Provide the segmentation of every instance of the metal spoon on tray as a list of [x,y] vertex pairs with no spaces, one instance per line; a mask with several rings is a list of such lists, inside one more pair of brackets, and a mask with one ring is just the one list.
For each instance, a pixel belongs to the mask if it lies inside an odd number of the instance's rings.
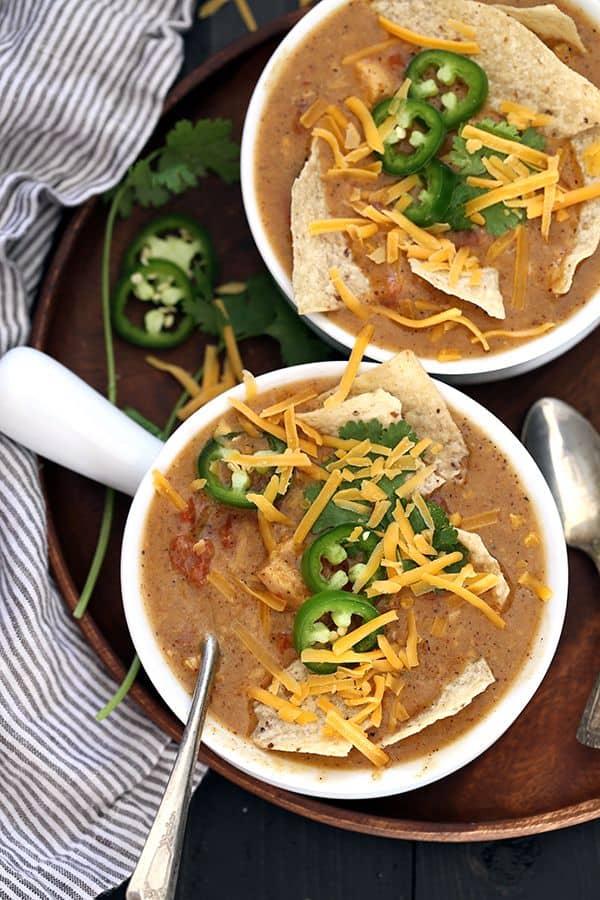
[[126,900],[173,900],[176,890],[178,873],[191,794],[192,776],[198,753],[218,651],[218,643],[214,634],[210,633],[205,636],[201,665],[186,726],[178,753],[157,814],[126,892]]
[[[567,404],[555,398],[542,398],[531,407],[524,421],[521,438],[535,460],[547,481],[558,507],[562,521],[567,544],[583,551],[592,558],[600,573],[600,436],[588,420]],[[587,702],[577,733],[577,740],[588,746],[600,749],[600,673]]]

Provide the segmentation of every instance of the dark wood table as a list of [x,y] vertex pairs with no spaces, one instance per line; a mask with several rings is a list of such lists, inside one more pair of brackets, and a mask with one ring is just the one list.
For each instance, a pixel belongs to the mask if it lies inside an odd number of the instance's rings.
[[[249,794],[214,773],[209,773],[193,798],[178,894],[179,900],[255,900],[345,900],[359,896],[377,900],[489,900],[495,898],[537,900],[588,900],[600,896],[600,821],[553,833],[515,840],[461,844],[438,844],[390,840],[343,831],[303,819]],[[245,29],[234,6],[231,2],[212,19],[196,23],[186,38],[184,75],[210,55],[244,33]],[[297,0],[249,0],[260,25],[296,7]],[[125,885],[103,896],[124,898]]]

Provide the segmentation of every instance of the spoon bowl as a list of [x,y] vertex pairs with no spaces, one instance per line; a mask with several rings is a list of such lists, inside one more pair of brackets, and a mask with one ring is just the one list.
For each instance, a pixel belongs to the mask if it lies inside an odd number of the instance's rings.
[[560,513],[567,544],[583,551],[591,556],[600,572],[600,436],[588,420],[566,403],[556,398],[542,398],[531,407],[524,422],[522,433],[523,442],[537,463],[547,481]]

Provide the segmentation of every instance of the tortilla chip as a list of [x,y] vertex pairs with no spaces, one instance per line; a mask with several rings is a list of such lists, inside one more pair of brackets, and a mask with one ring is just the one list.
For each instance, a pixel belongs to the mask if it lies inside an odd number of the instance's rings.
[[474,28],[481,51],[475,59],[486,72],[489,80],[489,94],[487,106],[498,111],[502,101],[513,101],[553,117],[553,121],[542,129],[552,135],[569,137],[600,124],[600,91],[586,79],[568,67],[531,31],[499,7],[466,0],[373,0],[372,7],[375,12],[409,29],[430,36],[456,39],[456,34],[446,25],[448,18],[466,22]]
[[482,269],[482,280],[480,286],[472,287],[470,283],[470,273],[461,275],[456,285],[452,288],[449,283],[449,271],[429,271],[423,261],[410,259],[409,264],[413,273],[429,283],[437,289],[445,293],[470,303],[482,309],[490,316],[500,319],[506,318],[503,298],[499,288],[499,275],[496,269],[488,267]]
[[386,426],[402,418],[402,405],[398,398],[386,391],[379,388],[374,391],[355,395],[331,409],[321,408],[309,413],[298,414],[298,418],[313,427],[323,434],[337,436],[341,427],[350,422],[367,421],[376,420]]
[[485,593],[486,602],[492,601],[493,605],[500,611],[504,609],[510,593],[510,589],[498,562],[488,551],[481,537],[476,532],[470,532],[457,528],[458,539],[469,552],[471,562],[476,571],[494,574],[500,578],[497,585]]
[[[560,263],[557,276],[552,280],[551,289],[555,294],[565,294],[570,290],[577,267],[581,261],[591,256],[596,250],[600,241],[600,198],[589,200],[575,208],[574,212],[578,215],[578,219],[573,247],[566,254]],[[600,141],[600,128],[595,128],[573,137],[572,144],[582,172],[584,184],[595,183],[600,179],[588,176],[585,168],[583,154],[589,146]]]
[[426,463],[434,465],[436,469],[421,486],[420,493],[428,494],[447,481],[463,476],[463,464],[468,452],[464,439],[435,383],[428,375],[413,352],[405,350],[369,371],[357,376],[350,391],[350,396],[382,388],[399,399],[402,405],[402,415],[420,438],[428,437],[443,447],[436,455],[425,451],[424,458]]
[[[308,697],[302,704],[302,709],[312,712],[317,716],[317,721],[303,725],[285,722],[279,718],[275,710],[259,702],[254,703],[254,711],[257,718],[257,724],[251,736],[254,743],[265,749],[287,752],[307,753],[332,757],[346,757],[352,748],[352,744],[335,733],[323,738],[322,731],[325,725],[326,714],[317,706],[317,697]],[[299,682],[305,681],[308,674],[307,670],[300,660],[295,660],[286,670]],[[334,695],[329,700],[346,716],[349,709]]]
[[314,141],[308,160],[292,187],[291,217],[291,227],[293,243],[293,291],[299,314],[306,314],[336,310],[345,307],[331,282],[329,272],[332,267],[337,267],[345,284],[360,300],[368,297],[370,290],[369,280],[353,259],[344,234],[339,232],[315,236],[311,236],[308,229],[311,222],[332,217],[326,199],[324,185],[321,177],[322,165],[322,155],[328,151],[323,149],[320,141]]
[[496,7],[511,16],[543,40],[562,42],[566,43],[583,53],[587,52],[573,19],[553,4],[544,5],[526,8],[501,5]]
[[309,592],[301,576],[297,549],[292,540],[283,543],[272,552],[266,565],[256,574],[269,591],[286,600],[289,607],[296,608],[309,596]]
[[489,687],[495,680],[494,675],[483,657],[467,664],[461,674],[447,684],[433,704],[407,720],[392,734],[384,737],[380,742],[381,747],[386,747],[421,731],[438,721],[455,715],[472,702],[473,699]]

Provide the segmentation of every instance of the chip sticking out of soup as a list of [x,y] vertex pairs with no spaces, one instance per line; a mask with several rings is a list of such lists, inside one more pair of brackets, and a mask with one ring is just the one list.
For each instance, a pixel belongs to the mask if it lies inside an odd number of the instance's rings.
[[[375,324],[374,344],[391,350],[410,345],[421,357],[449,361],[501,350],[548,332],[578,309],[596,287],[599,275],[576,277],[579,264],[596,253],[600,237],[600,91],[589,78],[597,79],[598,36],[586,21],[577,22],[553,4],[529,8],[461,0],[351,0],[322,21],[272,77],[256,155],[256,177],[262,217],[280,259],[291,270],[294,298],[300,314],[329,313],[335,323],[355,334],[365,321]],[[291,240],[278,212],[287,206],[291,211]],[[274,154],[279,154],[281,173],[273,175]]]
[[360,354],[353,354],[339,383],[323,379],[295,384],[231,403],[231,412],[200,433],[165,472],[155,475],[156,492],[146,524],[141,582],[150,620],[169,665],[191,692],[199,666],[198,648],[205,630],[217,631],[221,653],[212,699],[212,711],[232,730],[272,753],[301,753],[334,760],[336,765],[381,767],[431,751],[452,740],[481,718],[518,674],[537,628],[542,601],[526,584],[543,584],[544,547],[523,537],[539,530],[525,492],[509,463],[471,421],[457,420],[413,353],[406,351],[381,365],[359,374]]

